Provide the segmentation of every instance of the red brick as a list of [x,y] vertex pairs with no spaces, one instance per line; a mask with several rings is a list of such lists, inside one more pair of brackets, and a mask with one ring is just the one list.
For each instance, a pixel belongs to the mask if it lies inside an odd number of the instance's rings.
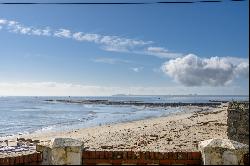
[[105,154],[104,156],[105,152],[103,151],[101,151],[100,154],[100,159],[104,159],[104,158]]
[[24,155],[20,156],[19,160],[20,158],[20,164],[23,164],[24,162],[24,156],[22,156]]
[[139,158],[141,159],[145,159],[145,152],[141,151],[139,153]]
[[129,159],[131,160],[123,160],[123,162],[121,163],[126,164],[136,164],[137,162],[137,160],[135,160]]
[[185,164],[188,165],[202,165],[202,161],[200,160],[187,160]]
[[[151,164],[159,164],[159,160],[151,160]],[[148,163],[148,165],[149,165],[149,164]]]
[[89,157],[89,151],[82,151],[82,158],[84,159],[88,159]]
[[161,160],[159,162],[160,165],[169,165],[173,163],[173,160],[165,159]]
[[100,151],[96,151],[95,153],[95,157],[96,159],[100,159]]
[[127,158],[127,152],[125,151],[123,151],[123,159],[126,160]]
[[3,165],[9,165],[9,158],[4,158],[3,161]]
[[160,157],[158,157],[160,161],[161,160],[164,158],[164,153],[163,152],[159,152],[158,156]]
[[117,152],[116,151],[112,151],[112,159],[116,159],[117,155]]
[[186,165],[187,161],[188,160],[174,160],[173,159],[172,164],[182,165]]
[[18,156],[16,159],[16,163],[21,164],[25,163],[24,162],[24,160],[23,156]]
[[200,160],[201,158],[201,153],[199,152],[188,152],[188,159],[191,160]]
[[30,165],[41,165],[37,162],[32,162],[30,163],[28,164]]
[[178,160],[187,160],[188,159],[187,154],[186,152],[178,152],[178,158],[177,156]]
[[166,153],[163,153],[163,158],[161,159],[172,159],[172,154],[168,152],[164,152]]
[[24,159],[24,163],[26,163],[24,164],[29,163],[29,155],[24,155],[23,157]]
[[153,164],[159,164],[159,161],[157,160],[138,160],[137,163],[140,164],[148,165]]
[[164,159],[171,159],[171,161],[174,157],[173,158],[174,153],[172,152],[166,152],[164,156]]
[[0,165],[3,165],[4,161],[3,160],[5,159],[1,158],[0,159]]
[[155,152],[154,157],[155,160],[158,160],[159,158],[159,152]]
[[112,160],[106,159],[97,159],[99,160],[95,160],[96,164],[112,164]]
[[155,159],[155,156],[154,158],[155,154],[154,152],[150,152],[150,159],[153,159],[151,160]]
[[150,152],[147,151],[146,154],[145,158],[148,159],[150,159]]
[[121,165],[123,161],[124,160],[112,160],[112,164],[115,165]]
[[108,153],[108,159],[113,159],[113,153],[114,152],[110,151]]
[[15,163],[15,157],[10,157],[9,160],[9,165],[14,165]]
[[132,156],[132,154],[133,156],[132,151],[128,151],[128,157],[126,158],[130,159],[134,158]]
[[88,158],[92,159],[95,159],[96,157],[96,152],[95,151],[91,151],[90,153],[90,157]]
[[42,162],[43,158],[43,154],[41,153],[37,153],[37,160],[38,162]]
[[172,159],[177,160],[178,158],[178,152],[172,152]]
[[108,151],[104,151],[104,159],[108,159],[109,158],[109,154]]
[[123,159],[123,152],[119,151],[117,152],[116,153],[116,159]]
[[96,160],[90,159],[85,159],[83,164],[86,165],[90,165],[93,164],[91,165],[96,164]]
[[29,161],[32,162],[37,162],[37,153],[33,153],[35,154],[31,154],[30,157]]
[[137,157],[136,153],[132,151],[132,155],[131,159],[137,159]]
[[18,157],[15,157],[15,165],[20,164],[20,156],[16,156]]
[[142,159],[139,159],[136,161],[138,165],[146,165],[146,160]]
[[119,151],[120,160],[121,159],[123,159],[123,151]]

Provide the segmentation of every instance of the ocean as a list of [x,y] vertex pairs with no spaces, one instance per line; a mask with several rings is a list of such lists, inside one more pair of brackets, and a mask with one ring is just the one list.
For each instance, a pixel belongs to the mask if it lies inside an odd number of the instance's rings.
[[179,107],[159,108],[161,107],[152,108],[140,106],[126,105],[104,105],[68,103],[58,102],[49,102],[45,100],[68,99],[74,100],[89,99],[101,100],[120,101],[133,101],[159,103],[180,103],[178,102],[186,103],[208,103],[213,100],[225,101],[240,100],[249,100],[249,96],[216,96],[184,95],[182,96],[121,96],[99,97],[54,97],[50,96],[46,97],[0,97],[0,139],[15,135],[21,135],[35,132],[58,131],[69,130],[115,123],[132,121],[164,116],[171,114],[185,111],[185,108]]

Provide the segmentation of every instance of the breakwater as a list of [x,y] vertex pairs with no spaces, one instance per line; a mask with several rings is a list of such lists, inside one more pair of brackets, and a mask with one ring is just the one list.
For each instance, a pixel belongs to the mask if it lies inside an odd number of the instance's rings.
[[170,107],[189,106],[197,106],[202,107],[207,106],[212,107],[216,107],[222,104],[219,102],[198,103],[194,102],[190,102],[186,103],[182,102],[170,103],[157,103],[149,102],[131,101],[118,101],[100,100],[64,100],[66,99],[60,100],[62,99],[55,100],[50,99],[44,101],[51,102],[60,102],[64,103],[81,104],[92,104],[101,105],[99,104],[108,105],[130,105],[137,106],[154,107]]

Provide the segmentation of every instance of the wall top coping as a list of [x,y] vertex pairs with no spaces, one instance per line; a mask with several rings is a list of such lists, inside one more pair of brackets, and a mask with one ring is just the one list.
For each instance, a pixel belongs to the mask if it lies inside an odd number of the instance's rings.
[[43,147],[47,147],[52,149],[53,148],[58,148],[73,147],[81,147],[83,146],[83,142],[81,142],[81,141],[70,138],[55,138],[43,143],[40,143],[36,146],[38,151],[42,148],[43,150]]
[[223,148],[235,150],[244,150],[249,151],[249,146],[245,144],[235,141],[227,139],[211,139],[207,140],[199,142],[199,147],[200,149],[211,148]]
[[81,141],[70,138],[55,138],[51,140],[51,144],[50,146],[51,148],[66,147],[79,147],[83,146],[83,142],[81,142]]

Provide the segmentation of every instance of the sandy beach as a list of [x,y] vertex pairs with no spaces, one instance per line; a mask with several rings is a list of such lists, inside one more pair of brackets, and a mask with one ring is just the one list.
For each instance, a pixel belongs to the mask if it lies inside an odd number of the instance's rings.
[[[40,140],[42,144],[47,142],[53,138],[58,137],[64,137],[77,139],[83,141],[85,149],[96,150],[112,150],[155,151],[198,151],[197,144],[200,141],[213,138],[227,138],[227,104],[223,104],[217,108],[207,107],[198,108],[191,106],[190,110],[194,109],[198,111],[191,112],[187,111],[187,112],[171,115],[164,117],[150,119],[110,125],[79,129],[71,131],[40,133],[36,133],[19,136],[26,139]],[[17,137],[15,137],[8,141],[14,143]]]

